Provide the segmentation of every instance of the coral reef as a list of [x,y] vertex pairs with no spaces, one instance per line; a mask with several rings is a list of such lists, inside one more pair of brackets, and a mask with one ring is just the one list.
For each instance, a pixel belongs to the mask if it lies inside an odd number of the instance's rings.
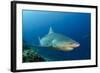
[[39,56],[38,52],[38,48],[35,48],[24,43],[23,46],[22,56],[23,58],[23,62],[37,62],[46,61],[40,56]]
[[26,49],[28,50],[23,50],[23,62],[37,62],[44,61],[44,59],[39,56],[37,52],[33,49]]

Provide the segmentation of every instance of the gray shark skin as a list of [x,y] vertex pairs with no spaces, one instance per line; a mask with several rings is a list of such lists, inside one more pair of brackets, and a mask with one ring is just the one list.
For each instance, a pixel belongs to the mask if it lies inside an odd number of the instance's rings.
[[63,51],[70,51],[74,49],[75,48],[79,47],[81,45],[79,43],[75,41],[68,37],[58,33],[53,32],[52,28],[50,27],[49,33],[40,39],[39,38],[40,42],[40,46],[42,47],[46,47],[50,49],[53,49]]

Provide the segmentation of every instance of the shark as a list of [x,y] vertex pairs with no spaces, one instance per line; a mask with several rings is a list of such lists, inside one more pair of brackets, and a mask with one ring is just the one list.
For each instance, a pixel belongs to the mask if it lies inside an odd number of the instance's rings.
[[79,43],[72,39],[62,34],[54,32],[51,26],[48,33],[49,34],[47,34],[41,38],[39,38],[40,46],[42,47],[46,47],[50,49],[58,50],[63,51],[70,51],[80,46],[80,43]]

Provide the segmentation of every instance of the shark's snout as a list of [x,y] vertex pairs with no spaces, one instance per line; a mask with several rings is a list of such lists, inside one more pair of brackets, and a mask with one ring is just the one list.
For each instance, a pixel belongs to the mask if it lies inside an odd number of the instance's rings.
[[71,47],[76,48],[80,46],[80,44],[78,43],[76,43],[71,45],[73,46]]

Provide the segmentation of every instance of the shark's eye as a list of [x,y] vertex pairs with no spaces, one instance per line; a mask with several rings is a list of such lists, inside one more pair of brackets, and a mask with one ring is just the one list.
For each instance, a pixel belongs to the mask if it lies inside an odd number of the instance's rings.
[[69,44],[73,44],[71,41]]

